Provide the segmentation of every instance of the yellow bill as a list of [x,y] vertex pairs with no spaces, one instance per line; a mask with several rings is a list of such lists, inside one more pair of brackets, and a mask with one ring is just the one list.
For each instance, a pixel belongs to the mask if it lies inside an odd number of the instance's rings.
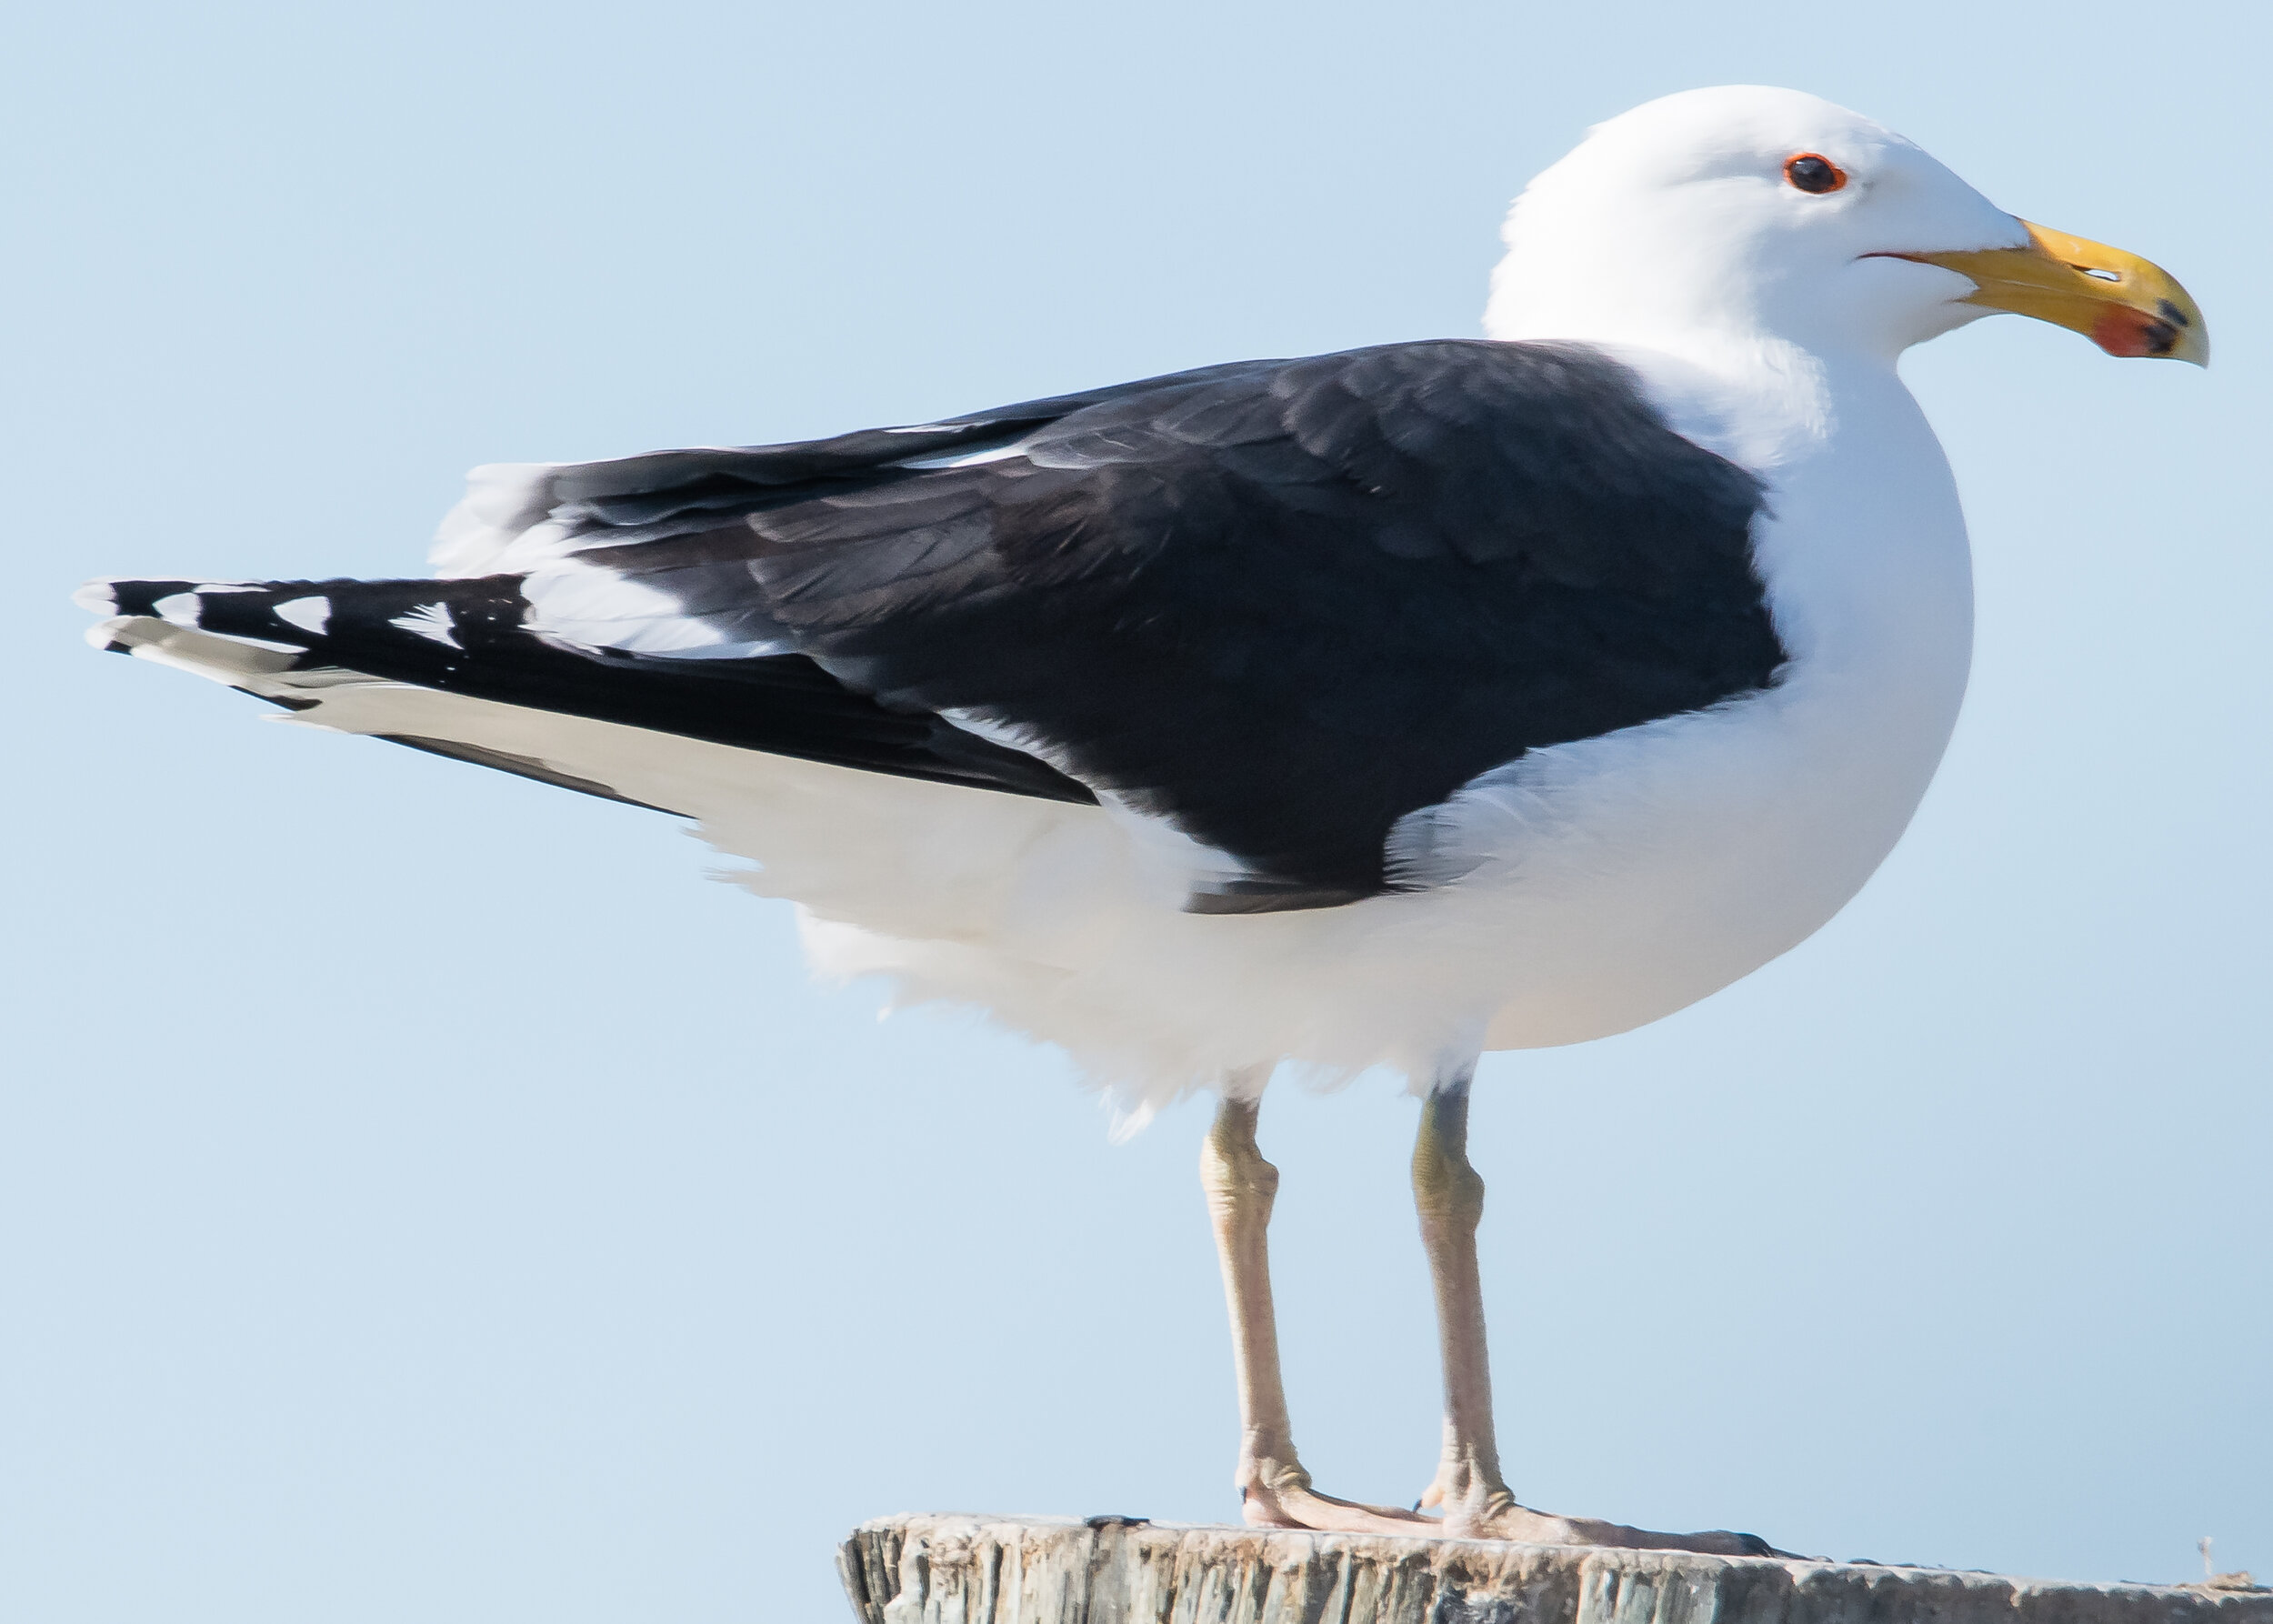
[[2206,366],[2209,354],[2207,329],[2198,305],[2175,278],[2149,261],[2109,246],[2023,221],[2032,243],[2025,247],[1898,256],[1957,271],[1978,284],[1968,303],[2032,316],[2083,334],[2112,356],[2171,358]]

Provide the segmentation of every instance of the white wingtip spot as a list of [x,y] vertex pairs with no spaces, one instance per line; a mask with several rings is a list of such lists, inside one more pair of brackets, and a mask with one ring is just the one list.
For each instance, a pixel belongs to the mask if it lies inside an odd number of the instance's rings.
[[115,616],[118,610],[115,582],[125,577],[99,577],[84,583],[72,593],[72,601],[76,606],[91,614],[106,617]]
[[453,648],[463,647],[456,637],[453,621],[446,604],[436,603],[419,606],[388,621],[389,626]]
[[171,624],[189,629],[198,628],[201,610],[200,600],[195,591],[184,591],[155,600],[152,606],[157,616]]
[[278,619],[319,637],[325,633],[332,606],[328,596],[313,595],[286,601],[274,606],[272,612]]

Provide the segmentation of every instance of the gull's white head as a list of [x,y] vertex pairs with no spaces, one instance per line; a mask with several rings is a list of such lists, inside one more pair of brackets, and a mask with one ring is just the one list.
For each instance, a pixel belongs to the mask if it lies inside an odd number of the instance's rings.
[[1814,96],[1778,88],[1732,86],[1687,92],[1652,102],[1596,127],[1575,151],[1537,178],[1517,201],[1503,232],[1508,252],[1495,274],[1485,328],[1495,338],[1563,337],[1670,346],[1782,340],[1815,353],[1894,357],[1903,349],[1998,310],[2018,311],[2082,331],[2113,354],[2207,360],[2207,339],[2198,308],[2168,275],[2131,255],[2032,226],[1997,207],[1934,157],[1877,123]]

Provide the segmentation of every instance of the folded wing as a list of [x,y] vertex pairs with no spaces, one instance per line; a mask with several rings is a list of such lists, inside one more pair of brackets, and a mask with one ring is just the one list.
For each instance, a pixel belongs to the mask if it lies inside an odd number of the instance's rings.
[[[1220,911],[1331,905],[1387,889],[1384,847],[1396,822],[1527,751],[1708,706],[1767,684],[1784,657],[1750,560],[1757,482],[1667,428],[1618,364],[1582,346],[1436,341],[1205,369],[933,424],[784,446],[669,452],[600,464],[486,470],[444,530],[437,582],[276,584],[235,591],[177,582],[124,584],[149,602],[193,594],[195,625],[388,678],[889,773],[1069,800],[1109,796],[1228,855],[1235,873],[1194,905]],[[317,631],[276,619],[301,598],[327,606]]]

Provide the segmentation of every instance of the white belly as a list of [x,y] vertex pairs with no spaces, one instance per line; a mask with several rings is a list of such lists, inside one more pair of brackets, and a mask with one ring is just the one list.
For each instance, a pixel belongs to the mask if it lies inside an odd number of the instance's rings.
[[1954,703],[1931,715],[1801,668],[1781,688],[1718,711],[1571,747],[1508,772],[1507,787],[1478,786],[1503,836],[1516,835],[1527,811],[1543,826],[1505,868],[1510,959],[1521,967],[1489,1021],[1487,1048],[1525,1048],[1584,1041],[1653,1021],[1727,986],[1805,940],[1850,899],[1896,844],[1928,783],[1955,715]]

